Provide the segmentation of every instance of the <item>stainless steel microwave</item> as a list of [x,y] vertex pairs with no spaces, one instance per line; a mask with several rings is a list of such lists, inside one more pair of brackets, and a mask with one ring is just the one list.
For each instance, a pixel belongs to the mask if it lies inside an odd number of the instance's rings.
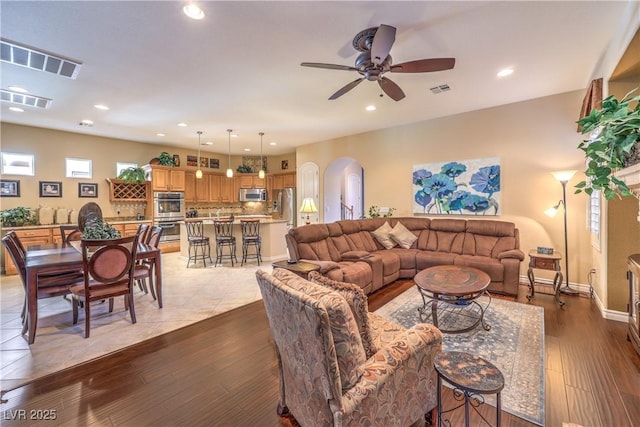
[[247,202],[251,201],[256,202],[267,202],[267,190],[263,188],[259,189],[239,189],[239,200],[243,202]]

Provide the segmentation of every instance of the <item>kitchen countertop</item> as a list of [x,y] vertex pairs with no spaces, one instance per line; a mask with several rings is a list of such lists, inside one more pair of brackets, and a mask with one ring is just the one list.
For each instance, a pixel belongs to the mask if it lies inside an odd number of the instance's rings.
[[[32,225],[12,226],[7,226],[3,225],[1,229],[5,230],[18,229],[23,230],[32,229],[53,228],[57,228],[61,225],[74,225],[76,224],[71,224],[56,224],[40,225],[36,224]],[[152,222],[152,219],[136,220],[134,216],[133,219],[117,218],[104,218],[104,221],[112,225],[123,224],[141,223],[145,223]]]
[[[250,216],[245,216],[241,217],[235,216],[233,224],[240,224],[240,219],[259,219],[261,223],[267,224],[272,223],[286,223],[287,221],[283,219],[274,219],[270,216],[262,217],[253,216],[249,217]],[[202,219],[204,224],[213,224],[213,221],[217,218],[213,217],[198,217],[194,218],[187,218],[191,220],[198,219]],[[220,220],[228,220],[230,217],[220,217]]]

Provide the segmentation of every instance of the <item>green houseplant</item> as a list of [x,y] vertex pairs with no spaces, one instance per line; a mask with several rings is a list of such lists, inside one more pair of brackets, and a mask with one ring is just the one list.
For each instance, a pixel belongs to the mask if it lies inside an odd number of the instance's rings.
[[117,178],[123,180],[128,183],[141,183],[145,182],[146,178],[146,172],[143,168],[139,167],[131,167],[121,171]]
[[[596,190],[601,190],[606,200],[634,195],[623,181],[615,177],[615,173],[618,169],[628,166],[627,162],[634,148],[634,144],[640,142],[640,96],[630,97],[635,90],[626,94],[620,102],[615,96],[610,96],[603,100],[601,109],[595,109],[587,116],[579,120],[578,124],[582,126],[582,134],[594,132],[593,137],[580,143],[578,148],[584,151],[587,162],[587,169],[585,170],[586,180],[579,182],[576,186],[576,193],[584,192],[590,195]],[[636,103],[635,108],[629,108],[632,103]]]
[[110,239],[116,239],[121,237],[121,233],[111,225],[101,219],[96,219],[85,224],[82,234],[83,239],[97,240]]
[[26,224],[31,224],[35,223],[36,218],[34,213],[31,209],[24,207],[17,207],[1,211],[0,214],[0,218],[3,225],[10,226],[18,226]]
[[167,152],[163,152],[158,156],[159,164],[161,165],[174,167],[175,165],[173,157]]

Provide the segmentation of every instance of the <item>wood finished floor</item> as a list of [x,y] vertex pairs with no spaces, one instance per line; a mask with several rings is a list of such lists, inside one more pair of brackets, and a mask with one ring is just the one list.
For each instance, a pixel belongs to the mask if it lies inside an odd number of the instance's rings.
[[[262,303],[259,301],[145,342],[74,368],[60,372],[4,394],[0,425],[152,426],[296,426],[295,420],[278,417],[275,412],[278,396],[278,373],[267,320]],[[626,323],[603,320],[593,300],[582,297],[566,297],[567,309],[558,309],[551,296],[537,295],[534,304],[545,308],[546,364],[546,426],[562,426],[562,422],[588,426],[640,426],[640,359],[626,339]],[[408,281],[398,283],[370,297],[369,304],[372,312],[413,284]],[[502,426],[533,426],[530,423],[504,412]],[[459,410],[451,416],[452,426],[463,425],[463,412]],[[492,421],[496,410],[486,406],[482,412]],[[444,406],[449,407],[453,402],[451,392],[445,391]],[[471,426],[482,425],[479,416],[473,416]],[[521,287],[519,300],[525,301],[526,287]],[[55,420],[38,420],[54,412]]]

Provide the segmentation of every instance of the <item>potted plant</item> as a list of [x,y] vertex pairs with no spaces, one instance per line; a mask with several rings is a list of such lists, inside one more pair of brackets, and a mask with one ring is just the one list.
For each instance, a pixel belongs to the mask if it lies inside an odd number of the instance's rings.
[[121,171],[117,178],[122,179],[127,183],[141,183],[145,182],[146,178],[146,172],[143,168],[139,167],[131,167]]
[[31,209],[24,207],[19,206],[19,207],[4,210],[0,212],[0,219],[3,225],[8,226],[20,226],[26,224],[31,224],[35,223],[36,218],[34,213]]
[[173,156],[172,156],[167,152],[163,152],[158,156],[159,164],[161,165],[174,167],[175,165]]
[[101,219],[96,219],[85,224],[82,234],[83,239],[97,240],[112,239],[116,239],[121,237],[121,233],[111,225]]
[[[618,169],[629,166],[628,161],[634,149],[634,144],[640,143],[640,96],[630,97],[636,89],[625,95],[623,99],[619,101],[615,96],[610,96],[603,100],[601,109],[595,109],[587,116],[579,120],[578,124],[582,126],[582,134],[594,132],[591,138],[580,143],[578,148],[584,151],[587,162],[587,169],[585,170],[586,180],[579,182],[576,186],[576,193],[584,192],[590,195],[596,190],[601,190],[607,200],[618,197],[630,196],[634,194],[623,181],[615,177],[615,173]],[[633,109],[629,108],[632,103],[637,103]]]

